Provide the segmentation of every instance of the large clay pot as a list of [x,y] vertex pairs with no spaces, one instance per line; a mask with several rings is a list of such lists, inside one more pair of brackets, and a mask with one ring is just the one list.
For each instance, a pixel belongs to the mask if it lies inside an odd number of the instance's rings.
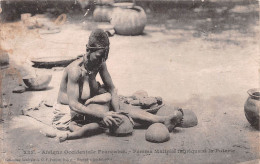
[[96,7],[93,13],[93,17],[94,21],[99,22],[110,22],[112,13],[113,12],[113,8],[110,6],[96,6]]
[[114,27],[116,33],[122,35],[138,35],[142,34],[147,21],[146,15],[144,11],[141,7],[137,6],[133,6],[135,7],[124,8],[120,7],[116,7],[113,12],[112,17],[111,23]]
[[244,109],[245,115],[249,123],[254,127],[259,130],[260,130],[260,89],[249,89],[248,92],[249,96],[246,102],[245,101]]

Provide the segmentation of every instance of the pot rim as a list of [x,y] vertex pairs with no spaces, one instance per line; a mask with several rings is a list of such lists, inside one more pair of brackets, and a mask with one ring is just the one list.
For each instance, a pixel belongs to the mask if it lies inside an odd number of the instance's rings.
[[253,95],[253,93],[259,92],[260,93],[260,88],[251,88],[253,89],[249,89],[247,92],[250,96],[256,98],[260,99],[260,95],[259,96],[257,95]]

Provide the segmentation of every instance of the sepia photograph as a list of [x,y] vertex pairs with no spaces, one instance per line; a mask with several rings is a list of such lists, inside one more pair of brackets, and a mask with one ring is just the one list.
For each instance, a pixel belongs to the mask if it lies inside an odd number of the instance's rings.
[[39,164],[44,163],[58,164],[62,163],[71,164],[91,163],[96,164],[206,164],[260,164],[260,69],[259,0],[0,0],[0,163],[7,164],[22,163]]

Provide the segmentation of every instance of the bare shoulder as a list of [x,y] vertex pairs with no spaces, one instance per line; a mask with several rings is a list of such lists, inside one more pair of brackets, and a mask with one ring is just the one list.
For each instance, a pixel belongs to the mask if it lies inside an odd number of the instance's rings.
[[66,68],[74,67],[79,66],[83,63],[83,59],[81,58],[79,59],[78,59],[69,64]]
[[79,63],[74,63],[70,64],[67,68],[66,66],[65,72],[66,70],[68,77],[69,80],[76,81],[81,77],[81,69],[79,65],[77,64]]

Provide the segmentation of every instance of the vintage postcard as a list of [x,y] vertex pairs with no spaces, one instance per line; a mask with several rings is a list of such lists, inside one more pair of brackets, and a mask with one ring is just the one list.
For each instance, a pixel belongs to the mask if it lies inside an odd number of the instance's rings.
[[65,0],[1,0],[0,13],[0,133],[0,155],[1,163],[104,163],[127,164],[208,163],[243,163],[258,164],[260,160],[259,129],[260,125],[259,54],[259,0]]

